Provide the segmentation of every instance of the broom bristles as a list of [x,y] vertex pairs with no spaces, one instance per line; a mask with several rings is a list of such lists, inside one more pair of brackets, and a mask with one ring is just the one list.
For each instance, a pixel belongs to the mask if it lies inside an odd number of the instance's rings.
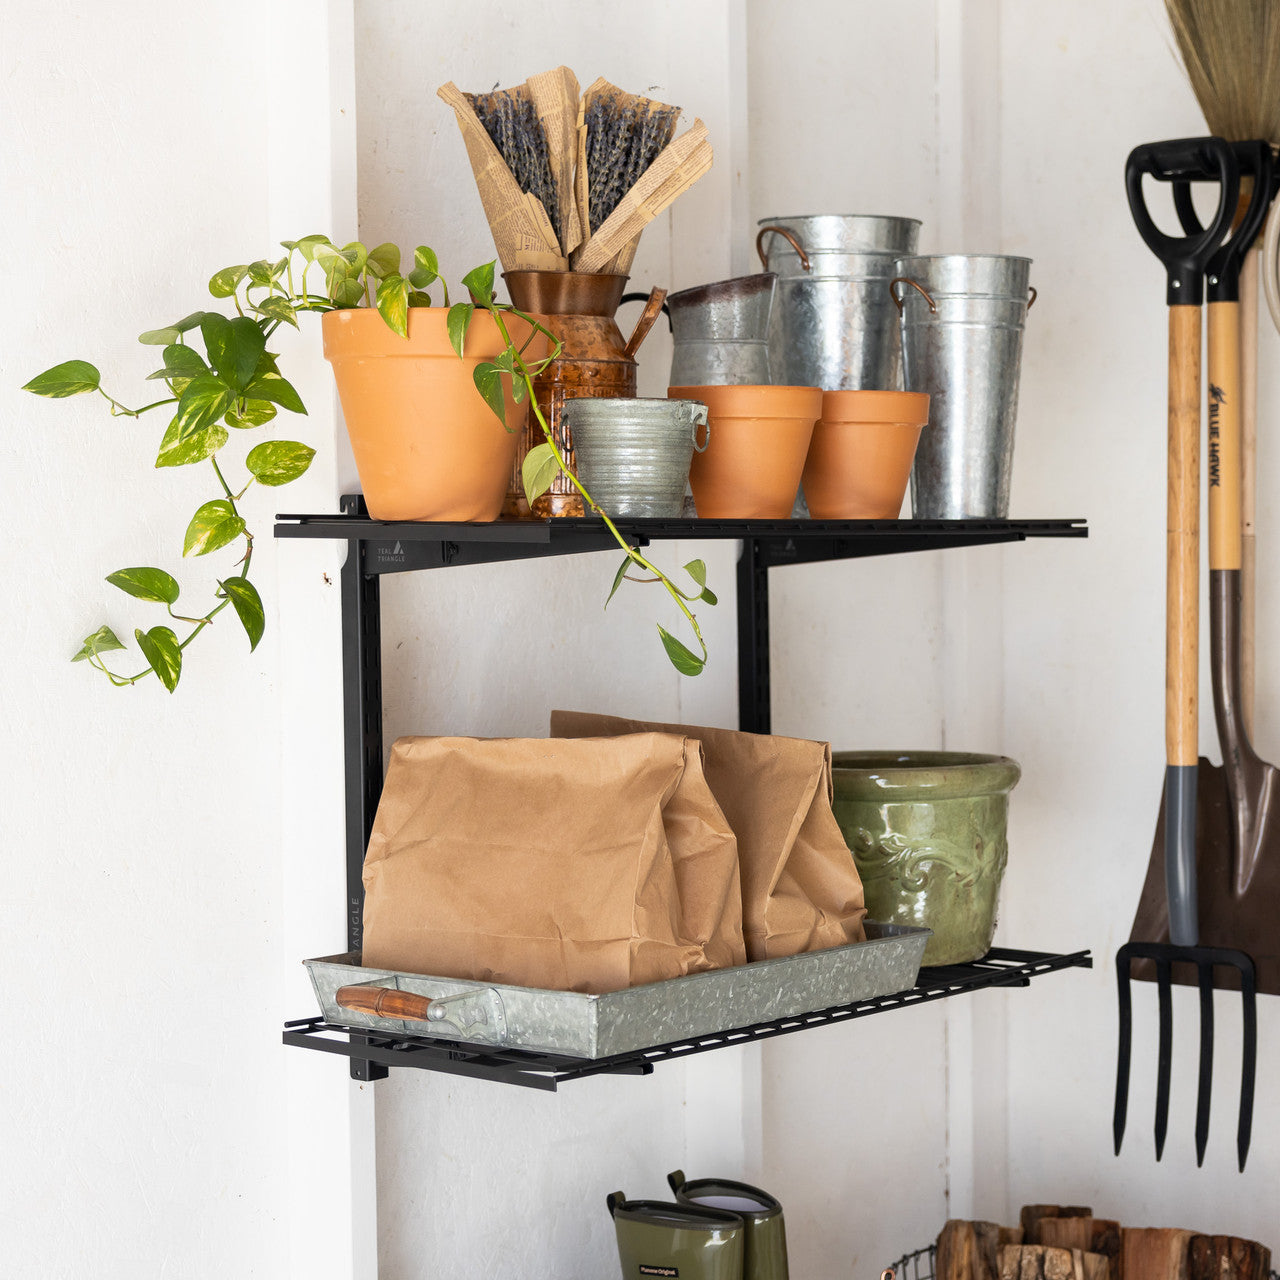
[[1164,0],[1188,78],[1211,132],[1230,141],[1265,139],[1274,147],[1280,147],[1280,5],[1273,0]]

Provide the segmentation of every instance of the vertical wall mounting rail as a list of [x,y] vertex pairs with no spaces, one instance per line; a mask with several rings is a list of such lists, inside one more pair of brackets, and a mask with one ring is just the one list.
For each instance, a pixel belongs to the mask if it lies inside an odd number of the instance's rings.
[[771,702],[769,646],[768,567],[760,541],[746,537],[742,543],[737,568],[738,678],[739,726],[742,731],[768,734],[771,730]]
[[[341,572],[345,741],[346,835],[346,901],[349,950],[362,951],[363,862],[382,786],[382,675],[380,621],[380,587],[378,577],[367,572],[365,541],[351,538],[346,559]],[[353,1080],[370,1081],[387,1077],[387,1066],[353,1057],[350,1070]],[[344,513],[355,514],[358,509],[358,497],[343,498]]]

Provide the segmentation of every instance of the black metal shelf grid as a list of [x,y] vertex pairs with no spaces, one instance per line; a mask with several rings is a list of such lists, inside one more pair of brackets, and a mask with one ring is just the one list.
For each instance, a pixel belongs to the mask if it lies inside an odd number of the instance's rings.
[[358,1033],[315,1017],[287,1022],[283,1042],[391,1067],[411,1067],[554,1091],[559,1084],[602,1074],[650,1075],[656,1063],[920,1004],[986,988],[1028,985],[1033,977],[1073,967],[1092,968],[1089,951],[1056,954],[994,948],[981,960],[970,964],[922,969],[914,987],[902,992],[600,1059],[587,1060],[520,1050],[500,1050],[437,1038],[405,1037],[361,1029]]
[[[639,547],[663,540],[739,540],[751,545],[760,567],[1019,541],[1034,537],[1086,537],[1084,520],[874,520],[852,521],[785,520],[617,519],[618,531]],[[599,518],[509,519],[486,523],[384,522],[369,519],[357,494],[345,498],[343,514],[278,516],[274,534],[281,538],[323,538],[359,542],[365,547],[365,572],[372,575],[616,549],[617,543]]]
[[[348,542],[349,553],[341,571],[346,775],[347,951],[362,950],[363,859],[382,787],[382,705],[380,580],[385,574],[618,549],[613,536],[599,518],[512,519],[485,523],[382,522],[369,518],[361,494],[344,495],[341,514],[278,516],[274,534],[281,538],[324,538]],[[737,572],[739,726],[750,733],[771,731],[768,582],[770,567],[888,554],[1023,541],[1032,537],[1083,538],[1088,532],[1083,519],[1027,520],[898,521],[619,519],[618,530],[638,546],[664,540],[730,539],[740,542]],[[285,1042],[349,1057],[353,1079],[384,1078],[390,1066],[410,1066],[554,1090],[558,1082],[604,1073],[648,1074],[655,1062],[929,1001],[988,986],[1022,985],[1041,972],[1091,964],[1086,951],[1066,956],[994,950],[978,965],[922,971],[921,981],[909,992],[609,1059],[589,1061],[479,1048],[432,1038],[400,1038],[328,1025],[319,1016],[286,1023]]]

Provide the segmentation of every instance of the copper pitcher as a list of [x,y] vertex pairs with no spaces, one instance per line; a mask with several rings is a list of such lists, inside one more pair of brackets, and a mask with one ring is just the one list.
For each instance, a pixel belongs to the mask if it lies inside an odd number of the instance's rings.
[[[543,323],[563,344],[562,354],[533,381],[536,404],[545,418],[555,443],[571,468],[575,466],[572,435],[563,413],[564,401],[576,398],[634,398],[636,394],[636,352],[660,313],[667,290],[656,288],[650,292],[643,312],[629,338],[625,340],[614,318],[628,276],[608,273],[584,273],[526,270],[503,273],[513,305]],[[549,490],[534,501],[532,512],[525,498],[521,470],[525,455],[544,439],[541,425],[531,412],[521,434],[503,510],[503,516],[582,516],[585,508],[579,495],[563,472],[556,475]]]

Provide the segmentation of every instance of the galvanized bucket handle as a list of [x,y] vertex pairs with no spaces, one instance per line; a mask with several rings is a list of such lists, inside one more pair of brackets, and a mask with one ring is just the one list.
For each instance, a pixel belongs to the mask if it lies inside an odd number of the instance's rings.
[[[693,411],[691,417],[691,423],[693,434],[693,447],[696,452],[701,453],[705,451],[709,445],[710,437],[709,409],[703,402],[689,402]],[[705,438],[701,444],[698,443],[698,429],[701,425],[706,427]]]
[[[903,301],[898,292],[896,286],[900,284],[909,284],[919,292],[928,302],[931,313],[937,315],[936,303],[930,294],[920,285],[915,281],[907,277],[897,277],[890,281],[890,290],[900,316],[903,311]],[[1028,297],[1027,308],[1028,312],[1034,304],[1038,295],[1037,290],[1032,286],[1028,286]]]
[[903,311],[903,301],[898,292],[897,288],[898,284],[907,284],[914,288],[926,299],[931,313],[936,315],[937,308],[933,298],[924,288],[915,281],[907,277],[895,277],[890,282],[889,288],[900,317]]
[[780,235],[788,242],[798,255],[802,266],[805,272],[812,272],[812,267],[808,256],[793,232],[782,226],[771,225],[762,228],[757,235],[756,248],[764,270],[769,271],[767,258],[763,245],[764,237],[772,233]]

